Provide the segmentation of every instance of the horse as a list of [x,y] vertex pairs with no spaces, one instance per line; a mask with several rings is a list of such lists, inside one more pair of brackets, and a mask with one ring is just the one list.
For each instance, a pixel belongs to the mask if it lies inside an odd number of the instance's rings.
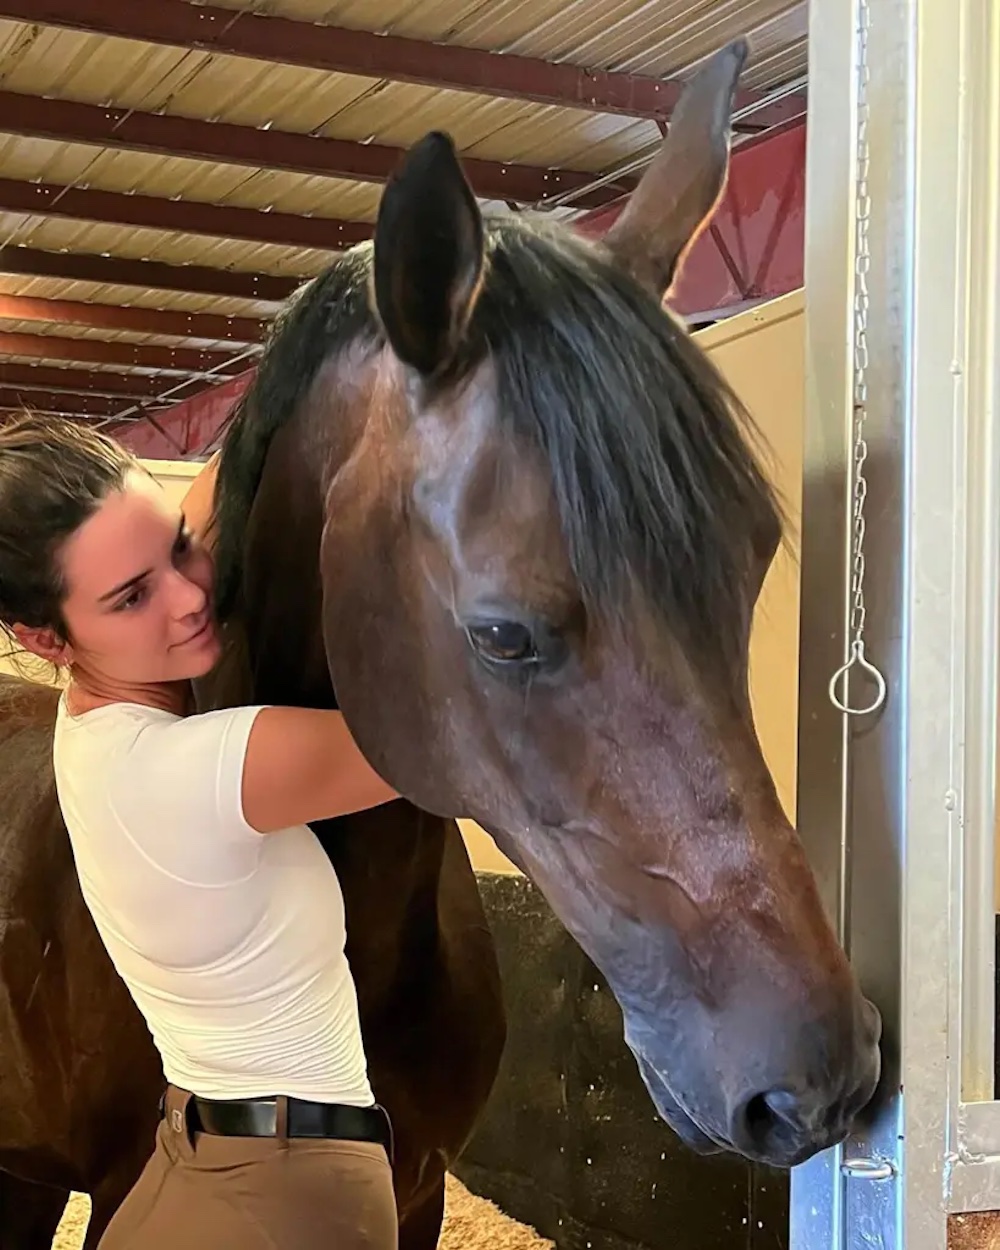
[[[383,191],[372,241],[339,256],[284,307],[222,443],[213,518],[218,614],[226,639],[223,663],[196,691],[201,708],[253,702],[340,707],[362,751],[403,798],[379,810],[314,827],[344,886],[349,939],[373,1086],[396,1126],[394,1170],[402,1250],[433,1250],[440,1231],[445,1173],[470,1137],[497,1073],[506,1028],[495,952],[456,817],[474,818],[543,893],[557,917],[601,971],[622,1010],[624,1034],[658,1115],[696,1152],[728,1151],[787,1168],[842,1140],[879,1082],[879,1015],[863,994],[827,919],[801,845],[783,812],[754,731],[748,684],[749,630],[761,582],[782,538],[781,509],[756,456],[751,419],[681,323],[664,309],[664,297],[725,187],[733,96],[749,47],[740,39],[715,54],[690,78],[661,149],[611,230],[598,243],[534,217],[484,220],[449,137],[434,131],[408,151]],[[149,1037],[95,937],[79,896],[51,779],[52,692],[0,684],[0,784],[4,838],[0,1154],[2,1234],[39,1250],[71,1186],[94,1195],[90,1248],[150,1152],[162,1077]],[[7,1210],[14,1196],[28,1201],[19,1224]]]

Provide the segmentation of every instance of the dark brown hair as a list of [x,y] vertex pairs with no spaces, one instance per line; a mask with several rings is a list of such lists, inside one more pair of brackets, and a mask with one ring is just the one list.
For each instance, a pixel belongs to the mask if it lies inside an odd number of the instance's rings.
[[64,590],[59,554],[63,545],[113,491],[121,489],[130,470],[139,466],[131,453],[107,436],[69,420],[25,413],[0,426],[0,626],[10,637],[10,627],[17,623],[32,627],[51,628],[66,636],[61,608]]

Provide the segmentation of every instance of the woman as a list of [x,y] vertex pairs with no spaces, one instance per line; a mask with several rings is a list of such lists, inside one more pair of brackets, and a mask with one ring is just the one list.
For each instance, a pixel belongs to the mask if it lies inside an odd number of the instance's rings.
[[397,797],[364,761],[338,712],[279,707],[246,707],[192,715],[191,683],[214,667],[222,648],[212,612],[213,560],[202,539],[211,495],[211,470],[189,493],[191,517],[170,505],[160,485],[116,442],[70,422],[25,416],[0,430],[0,620],[12,641],[66,673],[53,740],[56,786],[85,899],[110,956],[149,1025],[168,1083],[154,1154],[101,1240],[102,1250],[188,1246],[202,1250],[391,1249],[397,1240],[387,1117],[373,1102],[362,1044],[355,987],[345,954],[344,906],[337,876],[306,822],[374,807]]

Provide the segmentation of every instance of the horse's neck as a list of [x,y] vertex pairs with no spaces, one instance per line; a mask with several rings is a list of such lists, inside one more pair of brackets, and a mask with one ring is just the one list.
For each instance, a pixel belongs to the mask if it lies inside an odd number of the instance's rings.
[[[349,455],[365,425],[362,414],[350,440],[339,439],[328,458],[317,440],[315,412],[308,412],[275,437],[247,526],[244,592],[236,617],[227,627],[226,652],[215,674],[201,686],[199,707],[255,703],[335,707],[336,700],[328,672],[322,635],[319,553],[326,486],[315,466],[325,457],[328,475],[336,472],[341,458]],[[313,826],[341,878],[350,905],[365,907],[381,902],[385,919],[431,905],[435,900],[448,824],[401,801],[388,807]]]

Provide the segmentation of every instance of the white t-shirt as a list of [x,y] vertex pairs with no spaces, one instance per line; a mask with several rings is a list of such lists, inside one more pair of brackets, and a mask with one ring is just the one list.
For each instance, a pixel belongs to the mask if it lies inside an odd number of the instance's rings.
[[241,796],[242,773],[249,732],[259,707],[228,709],[184,718],[137,704],[115,704],[72,717],[62,697],[53,741],[56,785],[84,897],[111,958],[148,1025],[169,1081],[202,1097],[223,1099],[280,1095],[362,1106],[373,1104],[363,1049],[355,986],[346,956],[344,903],[337,875],[314,834],[306,825],[260,836],[244,819]]

